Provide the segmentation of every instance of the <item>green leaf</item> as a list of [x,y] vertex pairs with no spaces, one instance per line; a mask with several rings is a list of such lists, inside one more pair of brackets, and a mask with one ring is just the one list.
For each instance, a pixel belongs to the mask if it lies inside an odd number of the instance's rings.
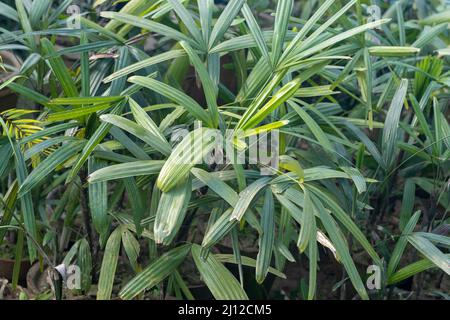
[[[77,161],[70,172],[68,176],[66,181],[69,182],[77,176],[79,171],[87,160],[90,155],[97,146],[103,139],[107,134],[111,126],[111,125],[106,123],[102,123],[96,130],[84,147]],[[110,112],[113,114],[117,114],[121,112],[125,104],[122,103],[117,106]]]
[[414,95],[410,94],[409,94],[411,105],[413,108],[415,114],[415,118],[413,118],[411,125],[411,126],[415,126],[415,121],[416,123],[417,119],[423,132],[427,138],[427,140],[428,138],[432,144],[433,142],[432,149],[434,150],[436,149],[434,136],[431,131],[427,121],[418,101],[416,99]]
[[[126,149],[136,158],[140,160],[151,160],[150,156],[146,153],[143,147],[139,145],[134,141],[124,132],[119,128],[117,127],[112,127],[110,130],[110,134]],[[129,160],[134,161],[135,159],[131,157],[130,157],[131,159]],[[106,152],[110,153],[110,151],[104,151],[102,152]],[[115,142],[111,142],[112,145]],[[119,162],[123,162],[121,161],[116,161]]]
[[293,0],[286,0],[282,1],[278,1],[277,4],[275,22],[274,30],[274,34],[272,42],[272,62],[274,66],[278,65],[279,59],[281,56],[285,39],[286,33],[288,29],[289,23],[289,19],[293,8],[294,2]]
[[49,98],[29,88],[19,84],[12,82],[7,82],[7,87],[19,95],[23,96],[32,101],[42,105],[45,106],[49,102]]
[[122,241],[123,247],[134,270],[138,270],[138,263],[137,261],[139,256],[140,250],[140,245],[139,243],[134,236],[133,233],[129,231],[130,230],[124,228],[122,232]]
[[46,122],[52,122],[63,121],[81,118],[81,117],[103,110],[110,108],[112,106],[109,104],[98,104],[100,105],[84,106],[64,111],[59,112],[51,113],[46,120],[48,121]]
[[[123,130],[128,132],[132,134],[165,155],[169,155],[171,151],[170,146],[165,139],[160,138],[160,133],[156,136],[150,131],[145,127],[123,117],[117,115],[111,114],[105,114],[100,116],[100,120],[106,123],[114,125]],[[141,118],[141,122],[146,121]]]
[[386,168],[388,168],[391,166],[396,154],[395,150],[395,146],[397,142],[398,131],[398,127],[402,108],[407,91],[408,85],[408,80],[403,78],[393,98],[387,114],[382,136],[382,140],[383,146],[382,150],[383,158]]
[[300,86],[301,82],[297,79],[289,82],[280,89],[263,107],[259,108],[257,104],[252,104],[252,107],[248,108],[237,125],[237,129],[241,129],[246,130],[254,127],[262,121],[271,113],[275,110],[281,105],[292,97]]
[[364,67],[364,71],[356,71],[357,78],[361,88],[362,97],[366,104],[366,115],[369,128],[371,131],[373,128],[373,110],[372,101],[374,76],[373,67],[372,61],[368,50],[367,48],[363,50]]
[[17,238],[15,246],[14,255],[14,262],[12,278],[12,287],[15,288],[17,287],[19,279],[21,266],[23,257],[24,239],[24,231],[21,229],[18,230]]
[[277,121],[267,124],[254,128],[246,130],[239,136],[243,138],[251,136],[258,135],[265,133],[267,133],[273,130],[287,125],[290,122],[287,120],[280,120],[282,121]]
[[158,244],[162,243],[165,245],[169,245],[173,240],[177,234],[183,222],[192,191],[191,190],[192,187],[190,178],[187,181],[171,189],[170,191],[162,193],[159,202],[154,225],[154,232],[155,242]]
[[0,246],[5,239],[5,235],[8,230],[7,228],[2,228],[9,225],[13,216],[14,210],[17,201],[18,185],[17,180],[12,183],[2,199],[0,197],[3,213],[2,218],[0,224]]
[[135,232],[140,236],[143,230],[141,223],[144,217],[147,210],[143,198],[144,197],[142,192],[137,185],[136,180],[132,177],[124,179],[124,183],[131,206],[134,225],[135,227]]
[[[90,212],[92,217],[92,221],[95,228],[98,233],[104,238],[109,230],[108,207],[108,196],[107,183],[103,181],[104,182],[90,183],[88,188]],[[105,166],[104,162],[97,160],[96,158],[90,157],[88,161],[88,171],[91,173]]]
[[181,4],[179,0],[167,0],[168,3],[170,3],[172,7],[178,16],[189,31],[190,33],[196,41],[200,46],[206,48],[206,44],[203,42],[203,38],[201,33],[200,33],[199,29],[188,10]]
[[262,283],[266,277],[269,271],[272,254],[274,245],[275,233],[275,229],[274,204],[272,191],[268,188],[265,192],[264,203],[261,213],[262,234],[260,235],[258,245],[259,249],[256,262],[256,274],[255,276],[258,283]]
[[[283,55],[283,59],[292,52],[293,49],[297,47],[308,33],[336,0],[327,0],[322,4],[306,22],[297,34],[296,34],[294,39],[290,42],[285,51]],[[354,2],[353,0],[349,2]]]
[[323,131],[313,118],[302,108],[297,104],[293,102],[289,102],[289,104],[305,123],[311,132],[315,137],[318,141],[321,146],[328,152],[333,152],[334,150],[329,140]]
[[62,263],[67,266],[70,265],[78,252],[78,248],[82,240],[82,238],[74,243],[68,252],[67,252],[65,257],[64,258]]
[[197,245],[193,245],[191,250],[194,261],[201,276],[206,285],[211,292],[215,299],[222,300],[248,300],[247,295],[231,272],[211,254],[205,259],[202,258],[201,253],[201,247]]
[[411,47],[391,46],[373,46],[368,49],[370,54],[374,56],[389,57],[400,57],[404,56],[415,55],[419,53],[420,52],[420,48]]
[[79,243],[78,252],[77,263],[81,270],[81,288],[84,292],[88,292],[91,286],[92,257],[88,241],[85,239],[81,239]]
[[420,211],[417,211],[409,220],[396,244],[389,261],[387,272],[389,277],[395,272],[402,257],[405,249],[408,242],[408,236],[413,232],[416,225],[420,217],[421,213]]
[[363,283],[350,254],[347,244],[340,231],[336,223],[329,213],[325,209],[320,201],[314,195],[312,197],[320,218],[330,238],[333,243],[340,258],[355,289],[358,293],[362,299],[367,300],[369,299],[367,292]]
[[26,39],[30,46],[34,48],[36,47],[36,43],[34,37],[30,35],[29,34],[33,32],[27,12],[25,8],[25,5],[23,0],[15,0],[15,4],[19,22],[25,34],[27,34]]
[[230,220],[231,215],[232,211],[232,208],[227,209],[214,223],[211,227],[209,227],[204,237],[202,242],[202,246],[204,249],[208,249],[217,243],[225,237],[225,235],[229,234],[233,228],[239,223],[235,220]]
[[402,2],[397,2],[396,5],[397,20],[398,24],[399,40],[399,44],[403,47],[406,43],[405,25],[403,11]]
[[380,19],[351,29],[344,32],[340,33],[305,50],[302,50],[305,48],[297,49],[299,52],[294,50],[290,55],[288,60],[290,64],[293,60],[298,60],[303,59],[316,53],[326,48],[336,44],[344,40],[371,29],[373,29],[385,23],[389,22],[389,19]]
[[235,206],[231,216],[229,220],[235,220],[240,221],[249,207],[252,201],[256,200],[257,196],[262,189],[266,187],[271,179],[270,177],[264,177],[257,180],[251,184],[249,186],[239,193],[239,199]]
[[218,124],[219,120],[219,113],[216,98],[216,89],[212,80],[205,66],[198,56],[190,46],[187,42],[182,41],[180,44],[186,52],[200,79],[207,103],[212,121],[213,128],[216,128]]
[[416,234],[408,235],[408,241],[422,254],[431,261],[448,275],[450,275],[450,258],[443,253],[427,239]]
[[401,231],[404,231],[407,224],[411,217],[413,211],[415,200],[415,185],[414,181],[410,179],[406,179],[405,182],[403,192],[402,205],[400,213],[400,223],[399,227]]
[[29,136],[23,138],[18,142],[22,146],[40,139],[44,137],[52,135],[66,130],[71,129],[77,126],[77,123],[71,122],[69,123],[64,123],[52,126],[49,126]]
[[311,232],[315,232],[314,211],[314,207],[310,195],[310,193],[305,187],[304,192],[304,201],[303,216],[302,223],[297,244],[300,252],[302,252],[306,249],[311,238]]
[[[81,86],[81,90],[80,94],[84,97],[88,97],[90,94],[91,81],[89,65],[89,51],[84,51],[80,53],[80,68]],[[86,32],[81,32],[80,39],[80,45],[89,45],[89,41]]]
[[[213,174],[197,168],[192,168],[191,171],[203,184],[208,186],[213,191],[216,193],[231,206],[235,207],[239,200],[239,195],[229,186]],[[237,221],[230,221],[232,209],[230,208],[218,219],[215,222],[208,230],[203,240],[202,245],[205,249],[210,247],[219,241],[232,230],[233,226],[237,225]],[[259,226],[255,217],[251,209],[248,209],[244,217],[258,232],[262,233],[262,230]]]
[[292,217],[297,222],[301,225],[303,213],[301,209],[297,206],[284,195],[280,193],[275,192],[275,195],[277,199],[280,203]]
[[[305,48],[307,48],[313,43],[335,22],[339,19],[345,21],[345,17],[341,17],[356,3],[356,0],[349,1],[339,10],[332,16],[328,18],[304,41],[296,47],[292,47],[294,50],[293,54],[301,51]],[[309,22],[312,20],[316,20],[316,14],[323,15],[328,8],[329,5],[331,4],[330,1],[326,1],[314,14],[314,16],[309,19],[305,25],[300,31],[299,34],[302,34],[302,38],[307,33],[303,30],[308,24],[308,29],[314,26]],[[287,49],[287,53],[289,57],[293,55]],[[296,43],[293,40],[292,43]],[[298,39],[293,39],[298,41]]]
[[[64,63],[63,59],[59,56],[48,59],[48,62],[53,72],[60,83],[62,88],[64,92],[67,97],[74,97],[78,96],[78,91],[74,82],[67,68]],[[46,37],[41,40],[41,45],[43,49],[44,54],[48,56],[53,56],[56,52],[52,43]]]
[[30,14],[30,22],[33,27],[38,28],[43,19],[42,18],[47,16],[50,7],[52,3],[52,1],[48,0],[42,0],[38,1],[33,1],[29,10]]
[[344,166],[340,168],[346,173],[347,173],[354,183],[357,190],[360,194],[366,191],[367,189],[366,183],[365,179],[359,171],[358,169],[351,167],[344,167]]
[[13,154],[11,145],[9,144],[5,144],[0,146],[0,177],[4,177],[3,176],[8,168],[12,154]]
[[56,150],[36,167],[23,182],[20,187],[19,196],[23,196],[36,186],[45,178],[60,165],[67,161],[83,148],[85,141],[76,141],[74,142],[70,142],[64,145]]
[[199,128],[185,136],[183,140],[175,147],[161,170],[157,180],[158,188],[164,192],[167,192],[188,177],[190,169],[202,161],[203,157],[211,151],[215,144],[211,142],[211,134],[212,130],[204,128]]
[[77,97],[57,98],[53,99],[48,102],[48,105],[79,105],[79,106],[91,104],[97,105],[100,104],[111,104],[111,103],[119,101],[125,97],[119,96],[99,96],[97,97]]
[[24,76],[15,75],[17,76],[13,76],[0,84],[0,90],[2,90],[10,84],[14,82],[14,81],[23,77]]
[[198,3],[198,7],[199,11],[201,28],[204,42],[206,45],[209,41],[209,37],[210,37],[214,6],[214,1],[212,0],[199,0]]
[[305,177],[304,171],[299,162],[295,159],[287,155],[282,155],[278,158],[280,159],[279,164],[280,168],[296,174],[299,180],[299,182],[303,182]]
[[146,268],[129,282],[126,285],[119,293],[120,298],[126,300],[130,300],[145,290],[152,288],[174,272],[183,261],[190,250],[191,246],[192,245],[186,244],[175,248],[164,254]]
[[377,147],[376,146],[368,137],[364,132],[351,123],[345,120],[344,125],[363,143],[367,150],[378,164],[382,167],[385,168],[384,162],[380,153]]
[[318,188],[312,185],[308,185],[309,189],[315,193],[317,197],[324,200],[324,204],[329,207],[333,215],[338,219],[360,244],[363,247],[373,260],[376,265],[381,266],[382,264],[381,260],[377,253],[371,245],[370,243],[362,232],[349,216],[331,196]]
[[176,59],[185,56],[186,54],[184,50],[169,50],[171,51],[161,53],[161,54],[139,61],[135,63],[117,71],[113,73],[104,79],[103,80],[104,83],[108,83],[114,80],[122,77],[134,72],[166,61]]
[[316,291],[317,279],[317,268],[318,270],[317,262],[319,253],[318,252],[318,248],[316,238],[317,231],[316,226],[315,219],[313,216],[313,223],[311,235],[308,248],[309,248],[309,273],[308,296],[308,300],[313,300],[315,296]]
[[[127,1],[127,3],[121,8],[119,12],[121,13],[128,14],[131,16],[135,17],[139,16],[143,14],[149,9],[155,5],[154,1],[136,0],[130,0],[132,1]],[[109,30],[113,30],[117,29],[120,24],[119,22],[115,21],[111,21],[104,27]]]
[[124,13],[116,12],[101,12],[100,15],[102,17],[115,20],[129,25],[152,31],[171,38],[175,40],[180,41],[184,40],[192,43],[192,39],[180,32],[172,28],[160,23],[147,19]]
[[192,168],[191,170],[192,174],[196,177],[224,200],[229,204],[234,207],[239,200],[239,196],[235,190],[224,182],[215,176],[211,173],[209,173],[204,170],[197,168]]
[[[394,274],[390,277],[389,276],[388,283],[389,285],[393,284],[398,283],[421,272],[425,271],[432,268],[437,266],[433,263],[433,262],[427,259],[424,259],[417,261],[401,269]],[[446,254],[445,256],[449,259],[450,259],[450,254]]]
[[159,173],[165,161],[161,160],[143,160],[141,161],[134,161],[128,162],[121,164],[112,165],[107,167],[101,168],[91,173],[88,177],[88,183],[96,183],[106,181],[131,177],[151,175],[155,175]]
[[[247,35],[238,36],[222,42],[218,44],[211,49],[210,48],[210,53],[220,53],[231,52],[246,49],[257,48],[257,43],[252,34],[245,34]],[[262,31],[263,38],[266,45],[269,43],[273,36],[273,31]],[[269,62],[265,59],[259,61],[262,62],[268,66],[270,66]],[[288,37],[292,38],[293,34],[288,33]],[[266,71],[270,72],[273,69],[269,68]]]
[[2,2],[0,2],[0,14],[8,18],[17,22],[19,21],[18,12],[8,5]]
[[[215,258],[219,261],[223,263],[231,263],[235,264],[237,263],[235,258],[234,255],[230,254],[214,254]],[[241,259],[242,265],[256,268],[257,264],[256,260],[246,256],[242,256]],[[274,275],[283,279],[286,279],[286,275],[278,270],[272,267],[268,267],[268,272]]]
[[241,9],[241,8],[245,2],[244,0],[230,0],[225,8],[217,20],[211,33],[209,43],[209,49],[211,49],[219,42],[225,33],[230,27],[233,20],[237,15]]
[[121,36],[96,23],[95,22],[85,18],[81,15],[79,19],[80,19],[81,25],[87,29],[91,29],[96,31],[97,32],[101,35],[115,41],[115,42],[119,44],[123,44],[125,43],[125,39]]
[[183,92],[176,89],[159,81],[145,77],[139,76],[134,76],[130,78],[129,77],[128,81],[142,86],[143,87],[148,88],[174,101],[179,105],[183,107],[196,118],[206,123],[208,126],[213,127],[213,123],[209,114],[194,100]]
[[245,2],[242,8],[242,13],[254,39],[260,52],[264,57],[268,63],[271,63],[269,52],[263,33],[256,20],[250,8]]
[[110,300],[112,291],[119,255],[122,233],[121,227],[117,227],[111,234],[107,242],[102,262],[99,279],[97,296],[97,300]]
[[427,25],[434,24],[446,23],[450,22],[450,10],[447,10],[433,14],[429,16],[424,19],[420,20],[420,23],[423,24],[429,24]]
[[129,99],[130,107],[134,117],[137,123],[153,135],[153,139],[157,139],[158,141],[157,145],[161,145],[160,148],[164,150],[164,154],[170,154],[171,150],[172,150],[171,146],[168,142],[163,134],[153,120],[133,99]]
[[437,234],[429,232],[416,232],[415,235],[422,237],[432,242],[445,247],[449,247],[450,249],[450,237]]

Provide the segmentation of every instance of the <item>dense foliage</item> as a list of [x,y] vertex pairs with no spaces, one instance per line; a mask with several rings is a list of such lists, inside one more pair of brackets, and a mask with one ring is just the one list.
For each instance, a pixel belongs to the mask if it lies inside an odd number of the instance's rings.
[[[450,70],[450,6],[441,0],[379,1],[302,0],[256,1],[170,0],[86,1],[76,6],[71,1],[29,0],[1,1],[0,6],[1,104],[0,125],[0,249],[14,246],[15,269],[10,283],[17,289],[22,258],[50,267],[77,265],[82,275],[79,289],[63,290],[63,297],[94,297],[98,299],[199,298],[234,299],[286,297],[296,299],[354,298],[369,299],[449,298],[450,128],[449,124]],[[269,175],[260,175],[265,163],[179,163],[180,155],[188,154],[192,135],[206,136],[214,129],[243,133],[232,137],[233,148],[242,152],[249,148],[243,138],[279,132],[279,167]],[[197,160],[212,150],[207,138],[203,140]],[[21,298],[36,298],[21,288]],[[180,131],[189,132],[183,139],[173,139]],[[57,298],[62,296],[58,286],[52,287]]]

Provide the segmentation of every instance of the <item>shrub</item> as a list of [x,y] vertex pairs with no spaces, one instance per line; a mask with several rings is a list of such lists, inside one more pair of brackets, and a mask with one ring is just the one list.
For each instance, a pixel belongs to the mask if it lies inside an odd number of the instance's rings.
[[[0,149],[0,242],[9,241],[4,236],[13,234],[18,266],[25,246],[30,260],[42,259],[51,268],[77,264],[81,273],[81,286],[73,293],[88,296],[93,287],[97,299],[173,296],[184,299],[203,298],[192,289],[201,282],[215,299],[275,298],[278,294],[273,278],[284,279],[286,267],[303,270],[299,290],[289,293],[293,299],[335,298],[338,287],[342,298],[404,298],[413,288],[404,289],[406,280],[414,278],[420,288],[425,285],[422,275],[428,271],[434,283],[424,293],[447,297],[441,286],[445,274],[449,275],[448,235],[450,128],[448,122],[449,91],[448,36],[449,9],[437,4],[422,7],[395,0],[381,8],[365,5],[366,1],[257,1],[231,0],[219,5],[210,0],[127,1],[125,5],[101,1],[75,8],[69,1],[16,1],[12,4],[0,3],[0,14],[9,27],[2,30],[0,49],[16,54],[18,67],[3,59],[4,80],[0,88],[19,97],[17,103],[1,113]],[[327,279],[320,267],[326,264],[337,270],[340,278]],[[270,160],[264,159],[263,139],[270,135],[272,143]],[[226,140],[228,161],[210,161],[224,158],[218,147],[219,136]],[[376,288],[370,285],[366,269],[377,271]],[[256,144],[259,158],[248,154]],[[324,282],[333,280],[334,290]]]

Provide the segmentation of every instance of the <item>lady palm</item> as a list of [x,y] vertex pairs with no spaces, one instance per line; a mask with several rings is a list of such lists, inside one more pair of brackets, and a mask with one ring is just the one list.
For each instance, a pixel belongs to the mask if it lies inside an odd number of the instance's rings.
[[[448,123],[445,119],[447,84],[444,70],[424,64],[415,66],[421,52],[428,49],[430,35],[438,36],[445,31],[441,18],[431,16],[421,22],[434,25],[420,34],[410,36],[404,24],[401,5],[396,5],[396,35],[391,21],[393,10],[386,12],[387,18],[365,23],[360,3],[355,0],[342,5],[334,0],[324,1],[306,20],[297,18],[297,3],[292,0],[277,1],[273,28],[262,28],[249,3],[243,0],[230,0],[219,15],[215,15],[213,1],[141,1],[131,0],[119,11],[101,11],[100,16],[108,21],[104,26],[81,16],[79,29],[55,33],[79,38],[79,44],[59,51],[46,36],[31,37],[34,31],[30,11],[18,0],[16,9],[26,42],[36,53],[36,70],[29,69],[25,75],[47,73],[49,87],[55,79],[59,84],[50,95],[27,88],[28,79],[17,78],[4,85],[33,101],[41,107],[42,129],[26,137],[13,136],[4,122],[4,162],[14,158],[15,172],[8,173],[18,181],[6,187],[4,202],[11,210],[20,206],[19,226],[23,225],[29,240],[28,249],[32,259],[47,249],[41,240],[55,235],[50,221],[36,222],[32,198],[43,199],[44,191],[63,185],[51,219],[64,219],[64,231],[59,242],[65,244],[75,237],[76,241],[65,256],[64,263],[80,263],[84,277],[82,290],[87,291],[91,283],[90,275],[100,271],[97,299],[110,299],[122,247],[133,271],[118,295],[123,299],[131,299],[167,280],[167,289],[180,297],[192,298],[181,267],[192,260],[213,297],[219,299],[246,299],[249,295],[243,288],[243,266],[255,267],[255,280],[262,284],[269,273],[284,279],[283,266],[300,254],[308,259],[308,289],[305,298],[315,299],[321,255],[330,253],[342,266],[360,299],[370,298],[354,259],[354,251],[363,249],[371,264],[383,269],[384,283],[393,284],[429,267],[436,266],[449,275],[448,256],[440,249],[448,247],[448,237],[430,232],[437,224],[445,224],[446,219],[435,212],[427,230],[413,232],[421,216],[406,202],[415,196],[411,184],[425,189],[430,177],[407,177],[401,219],[401,234],[391,254],[380,254],[360,217],[379,223],[389,207],[389,183],[401,164],[411,158],[425,160],[410,166],[438,167],[437,179],[443,179],[448,165]],[[224,133],[228,130],[234,133],[231,137],[235,151],[245,152],[249,147],[244,138],[279,130],[279,168],[267,177],[259,174],[264,164],[235,163],[211,166],[200,161],[213,147],[208,137],[214,129]],[[398,267],[408,241],[426,258],[417,266]],[[250,232],[258,237],[258,254],[254,257],[245,256],[239,241]],[[158,38],[163,48],[149,55],[142,49],[140,38],[143,34]],[[185,92],[183,81],[192,73],[201,99],[195,99]],[[343,92],[357,102],[355,108],[344,113],[336,97]],[[67,52],[80,54],[74,76],[64,63],[63,56]],[[87,241],[71,232],[77,214],[82,215]],[[236,76],[237,88],[228,88],[221,75],[230,67]],[[139,262],[142,243],[138,239],[146,239],[150,258],[144,269]],[[217,254],[215,248],[227,238],[231,239],[232,254]],[[176,144],[169,138],[183,128],[190,133]],[[367,129],[381,131],[379,143],[368,138]],[[445,206],[449,200],[432,188],[438,205]],[[373,194],[386,199],[374,208],[368,196]],[[239,274],[233,275],[223,263],[237,263]],[[179,155],[188,157],[193,147],[201,151],[194,154],[195,161],[184,161]],[[9,225],[14,215],[3,214],[2,225]],[[189,235],[202,231],[201,242]],[[409,118],[403,117],[404,106],[408,106]],[[99,250],[103,252],[101,264],[96,257]],[[74,194],[82,194],[80,207]],[[444,182],[434,185],[445,191]],[[433,117],[433,127],[425,120]],[[204,127],[195,129],[199,120]]]

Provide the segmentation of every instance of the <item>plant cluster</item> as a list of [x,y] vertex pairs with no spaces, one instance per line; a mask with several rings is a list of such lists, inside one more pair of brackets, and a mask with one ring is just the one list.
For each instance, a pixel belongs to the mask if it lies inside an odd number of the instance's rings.
[[[159,0],[87,1],[14,0],[0,2],[1,93],[17,98],[0,110],[0,242],[14,243],[16,266],[11,284],[17,286],[22,258],[51,267],[77,265],[81,273],[80,287],[71,294],[102,299],[145,299],[158,297],[236,299],[279,297],[276,283],[290,280],[286,270],[297,270],[296,289],[285,294],[294,299],[357,298],[364,299],[449,298],[450,127],[449,123],[450,71],[450,7],[443,1],[290,0],[268,1]],[[263,163],[235,163],[211,164],[179,160],[189,152],[192,135],[206,136],[212,130],[239,132],[246,138],[277,132],[279,136],[278,168],[269,175],[260,175]],[[238,135],[232,137],[235,150],[244,151],[250,146]],[[196,160],[211,152],[209,139],[203,139]],[[366,268],[375,269],[376,288],[367,285],[371,280]],[[181,139],[170,139],[182,130],[190,133]],[[338,276],[326,278],[330,266]]]

